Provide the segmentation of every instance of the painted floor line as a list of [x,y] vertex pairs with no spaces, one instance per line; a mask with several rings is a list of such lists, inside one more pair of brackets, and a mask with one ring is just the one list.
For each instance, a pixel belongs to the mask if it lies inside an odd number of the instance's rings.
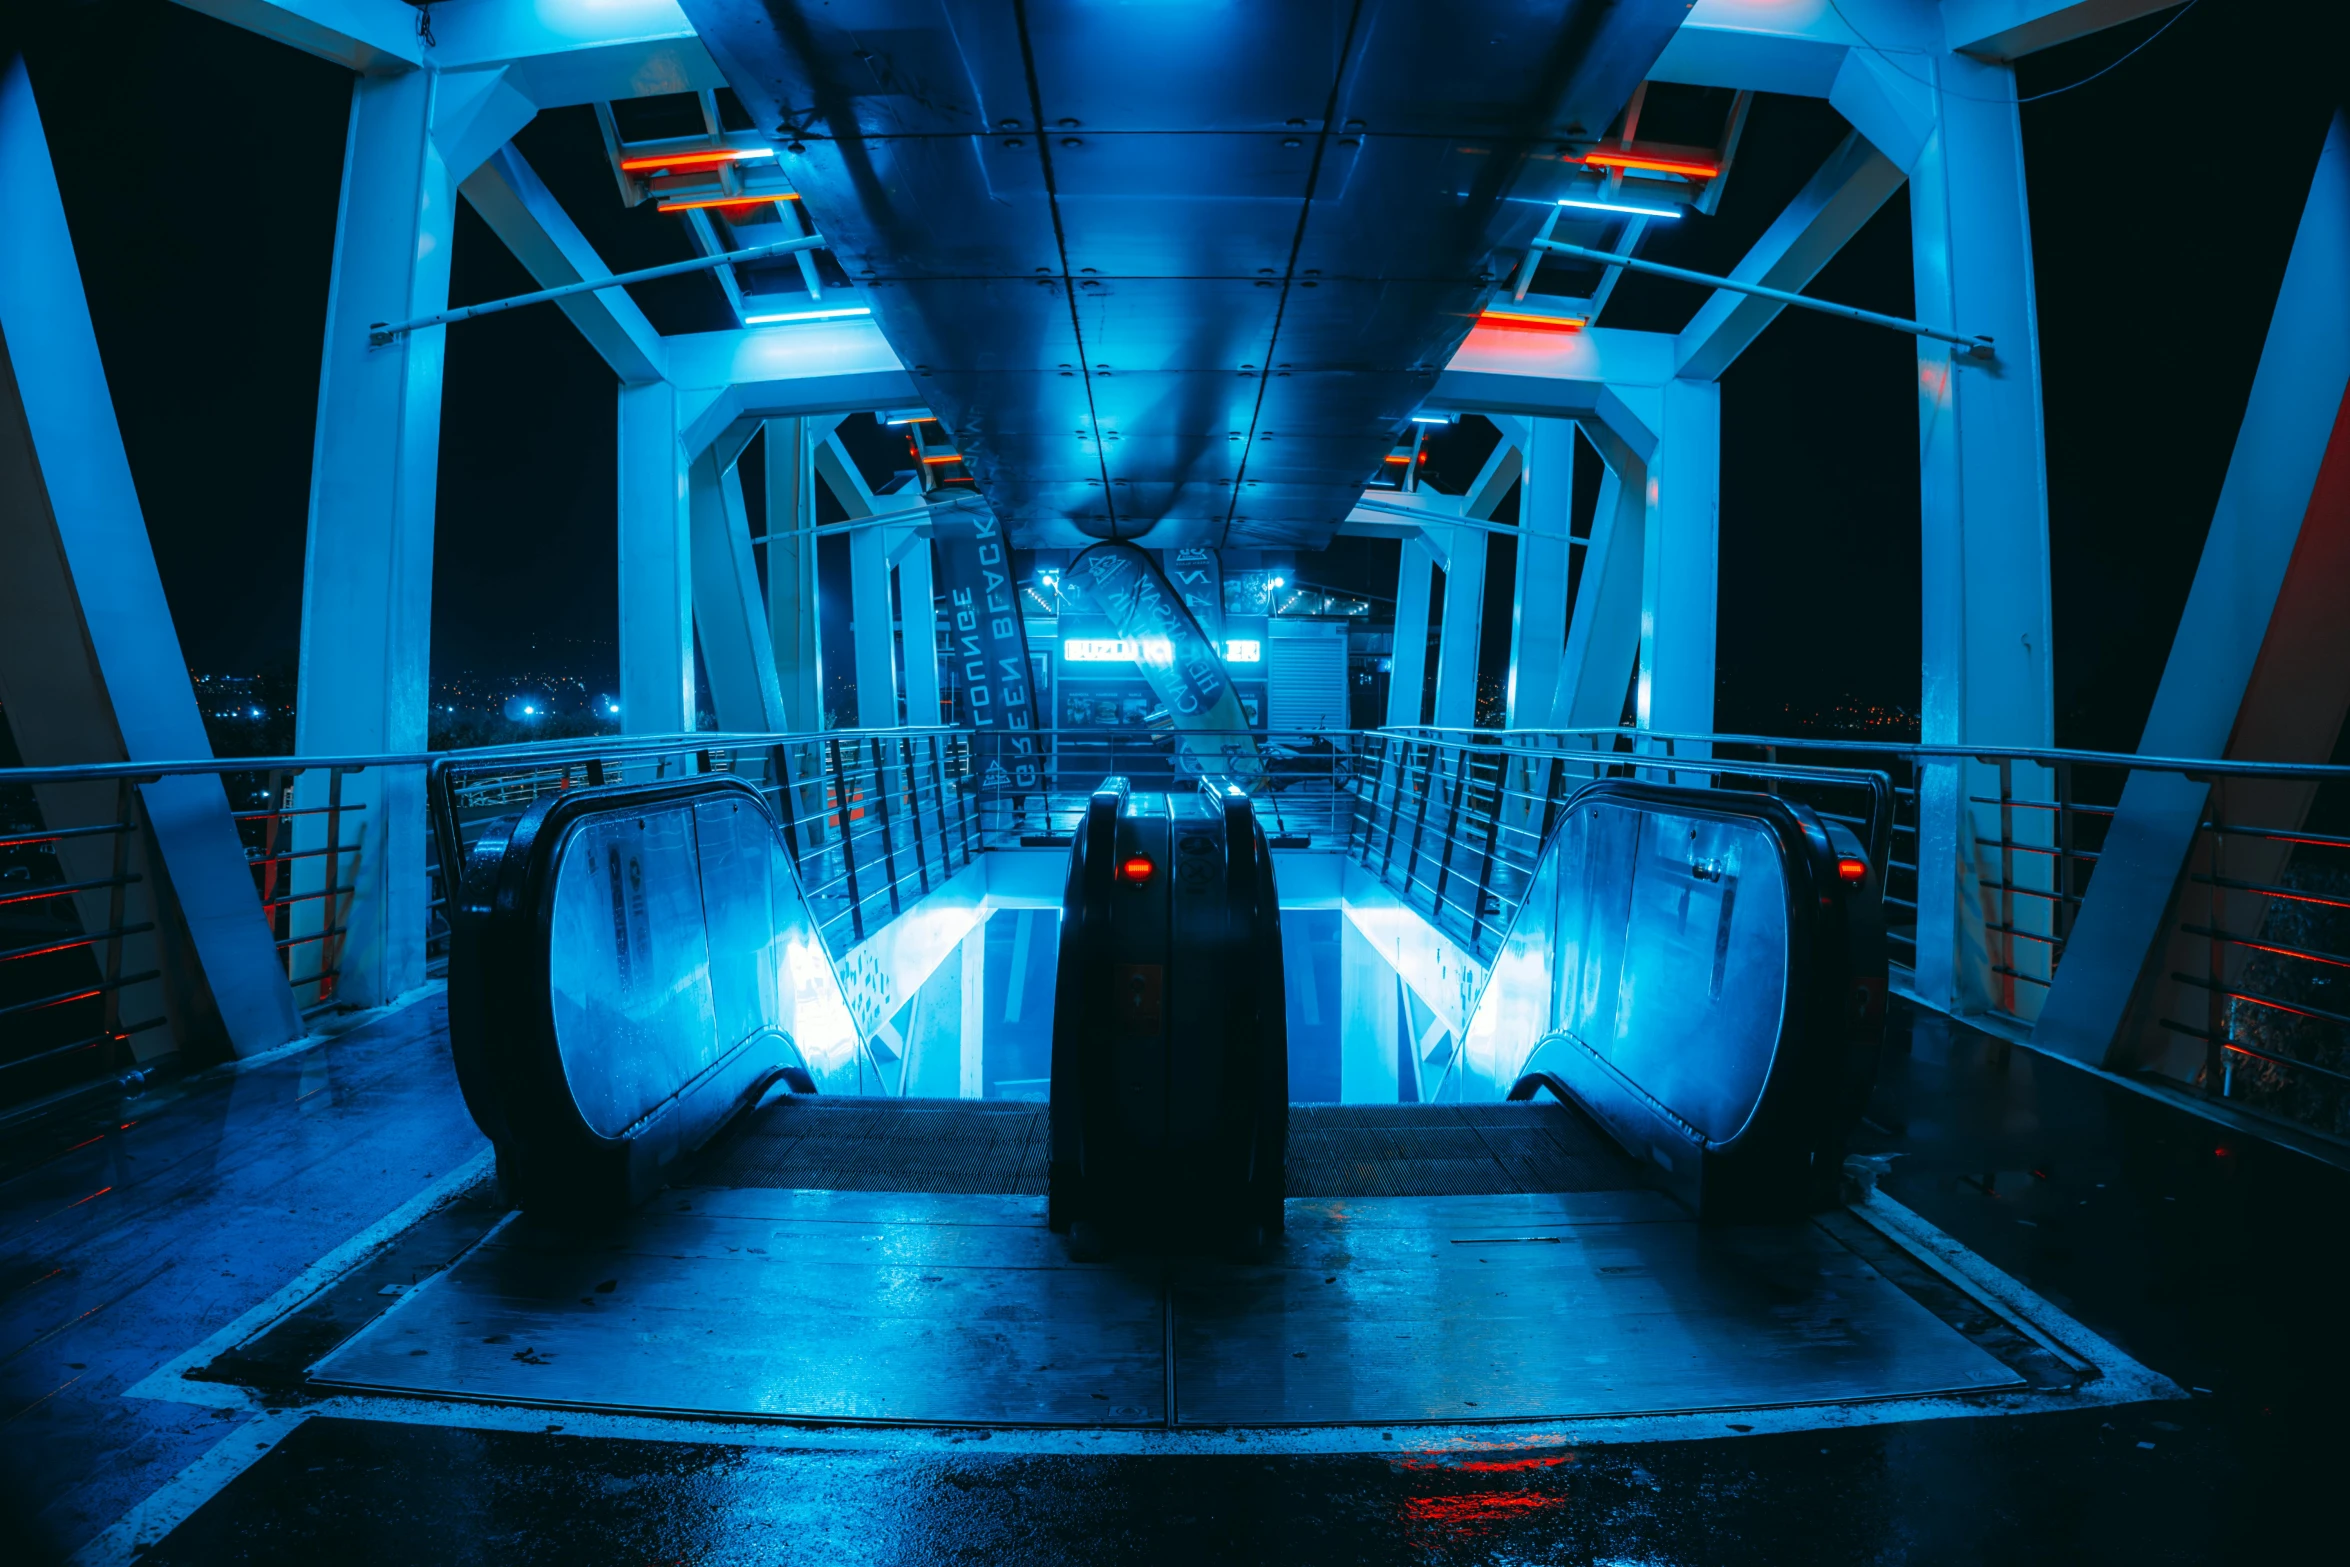
[[301,1054],[404,1011],[413,1006],[446,993],[446,979],[432,979],[379,1006],[323,1019],[321,1025],[299,1038],[258,1054],[225,1062],[217,1070],[226,1075],[239,1075]]
[[2098,1369],[2100,1381],[2088,1385],[2093,1389],[2111,1388],[2121,1395],[2100,1400],[2110,1402],[2186,1398],[2188,1393],[2172,1380],[2148,1368],[2025,1285],[1880,1190],[1871,1189],[1859,1205],[1864,1215],[1891,1239],[1964,1288],[1991,1303],[2000,1315],[2017,1319],[2037,1337],[2045,1337],[2070,1356]]
[[291,1282],[208,1338],[160,1366],[125,1392],[125,1397],[224,1407],[258,1408],[261,1403],[246,1390],[226,1384],[187,1381],[185,1373],[212,1360],[278,1320],[364,1262],[434,1210],[453,1200],[494,1169],[494,1150],[485,1144],[472,1158],[428,1186],[380,1220],[362,1230],[304,1270]]
[[133,1562],[271,1450],[310,1416],[307,1412],[274,1411],[241,1425],[104,1531],[87,1542],[69,1559],[72,1567],[112,1567]]
[[2149,1401],[2144,1395],[2102,1380],[2079,1391],[1925,1397],[1864,1403],[1482,1424],[1203,1429],[820,1426],[626,1414],[357,1394],[337,1394],[308,1407],[315,1417],[455,1428],[798,1451],[942,1454],[957,1450],[1008,1456],[1094,1457],[1436,1455],[1469,1455],[1587,1445],[1677,1442],[1885,1426],[1934,1420],[2020,1416]]

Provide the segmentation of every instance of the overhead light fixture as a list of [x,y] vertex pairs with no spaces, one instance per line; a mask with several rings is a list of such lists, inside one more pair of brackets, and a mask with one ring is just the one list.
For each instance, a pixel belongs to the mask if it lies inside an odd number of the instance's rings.
[[1572,332],[1581,330],[1587,323],[1586,318],[1547,315],[1543,314],[1487,309],[1481,313],[1478,323],[1506,329]]
[[1627,150],[1596,149],[1575,161],[1593,167],[1672,174],[1695,179],[1711,179],[1720,172],[1717,164],[1697,160],[1663,157]]
[[744,316],[745,323],[751,325],[867,316],[871,314],[870,307],[845,307],[832,309],[752,315]]
[[1599,211],[1622,215],[1677,219],[1681,214],[1678,210],[1671,209],[1576,199],[1559,199],[1557,206]]
[[774,149],[745,149],[723,148],[645,155],[623,159],[620,166],[624,172],[682,171],[720,167],[739,162],[775,158]]
[[707,198],[659,202],[656,211],[664,213],[706,209],[729,210],[771,205],[780,202],[801,200],[795,191],[752,196]]
[[924,423],[938,423],[936,415],[923,411],[889,415],[884,422],[890,426],[900,426]]
[[1457,415],[1441,414],[1422,414],[1412,416],[1410,423],[1419,425],[1442,426],[1450,426],[1457,423]]
[[959,453],[951,453],[925,455],[920,458],[921,462],[927,465],[931,465],[958,462],[962,460]]

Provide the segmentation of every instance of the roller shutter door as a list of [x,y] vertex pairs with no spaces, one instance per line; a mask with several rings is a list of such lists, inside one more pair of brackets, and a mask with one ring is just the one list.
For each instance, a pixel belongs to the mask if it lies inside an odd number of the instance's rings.
[[1346,627],[1342,624],[1305,624],[1277,627],[1268,641],[1268,726],[1275,731],[1341,730],[1348,726],[1349,705]]

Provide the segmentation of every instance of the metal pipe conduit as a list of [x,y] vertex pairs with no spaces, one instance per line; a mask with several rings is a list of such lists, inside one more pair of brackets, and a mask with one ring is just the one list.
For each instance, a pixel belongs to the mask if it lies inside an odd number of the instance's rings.
[[398,323],[374,323],[369,328],[370,346],[387,346],[399,334],[613,287],[712,269],[724,265],[754,261],[826,247],[824,237],[820,234],[609,275],[499,300],[457,308]]
[[1988,360],[1995,357],[1991,337],[1954,333],[1916,321],[1807,297],[1801,294],[1555,240],[1536,239],[1534,247],[1587,260],[1761,298],[1957,345],[1973,357]]

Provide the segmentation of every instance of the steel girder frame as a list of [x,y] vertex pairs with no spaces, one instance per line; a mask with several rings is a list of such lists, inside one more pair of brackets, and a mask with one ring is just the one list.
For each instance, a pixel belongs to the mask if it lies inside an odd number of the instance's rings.
[[[2141,754],[2323,763],[2333,753],[2350,700],[2350,488],[2350,167],[2350,113],[2336,113],[2306,204],[2202,556],[2139,747]],[[2211,971],[2212,943],[2180,935],[2176,921],[2187,863],[2206,809],[2211,784],[2172,773],[2131,774],[2033,1036],[2036,1043],[2092,1064],[2192,1079],[2204,1061],[2204,1042],[2161,1027],[2165,1019],[2205,1030],[2210,997],[2174,974],[2235,987],[2241,975]],[[2225,809],[2236,819],[2289,830],[2298,826],[2316,790],[2304,781],[2230,782]],[[2227,848],[2230,881],[2276,884],[2287,866],[2287,845],[2241,838]],[[2207,926],[2258,938],[2264,903],[2257,895],[2210,890]]]
[[[537,112],[498,70],[459,74],[413,70],[355,79],[336,234],[312,467],[299,670],[296,747],[299,754],[412,753],[426,748],[435,496],[445,327],[406,333],[379,347],[370,343],[370,324],[408,319],[446,309],[457,187]],[[351,868],[336,998],[366,1006],[386,1002],[423,982],[426,906],[423,786],[413,770],[369,770],[343,779],[342,802],[362,808],[342,831],[361,845]],[[323,857],[295,861],[296,935],[331,929],[341,896],[331,894]],[[298,819],[296,848],[322,850],[328,831],[324,815]],[[330,780],[307,772],[296,786],[299,805],[325,806]]]
[[[0,197],[13,225],[0,254],[0,692],[21,758],[28,765],[204,758],[211,752],[159,575],[111,401],[53,168],[24,62],[16,58],[0,69]],[[73,899],[85,933],[144,926],[113,946],[115,1028],[167,1019],[171,1031],[130,1033],[132,1057],[152,1057],[174,1044],[193,1055],[220,1044],[243,1056],[277,1047],[300,1034],[299,1016],[219,778],[195,774],[143,784],[128,834],[70,838],[53,845],[67,884],[97,884]],[[114,783],[46,786],[36,791],[47,825],[60,829],[120,822],[123,794]]]

